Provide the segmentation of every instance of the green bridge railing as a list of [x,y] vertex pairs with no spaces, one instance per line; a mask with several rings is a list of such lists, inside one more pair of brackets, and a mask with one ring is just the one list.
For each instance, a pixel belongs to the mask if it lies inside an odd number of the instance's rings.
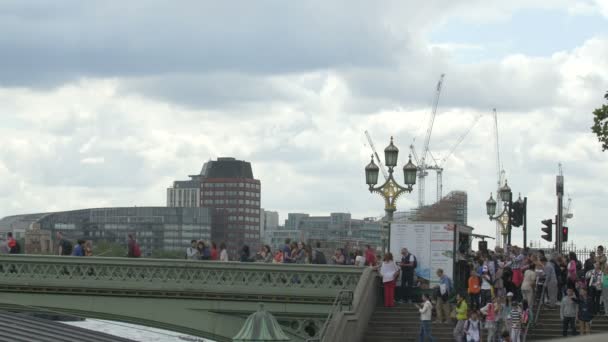
[[252,300],[301,302],[331,304],[339,292],[344,290],[352,291],[356,288],[364,268],[325,265],[274,264],[177,260],[87,257],[72,257],[29,255],[1,255],[0,260],[0,291],[89,294],[121,296],[132,296],[229,299],[236,300]]

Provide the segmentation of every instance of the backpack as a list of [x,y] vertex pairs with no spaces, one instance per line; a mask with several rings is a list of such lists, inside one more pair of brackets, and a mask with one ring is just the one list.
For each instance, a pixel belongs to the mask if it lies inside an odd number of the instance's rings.
[[413,264],[413,268],[416,269],[417,267],[417,260],[416,256],[412,254],[411,257],[412,255],[414,259]]
[[135,243],[133,249],[133,256],[136,257],[141,257],[141,250],[139,244]]
[[62,251],[62,255],[71,255],[73,251],[73,246],[71,242],[67,240],[63,239],[61,243]]

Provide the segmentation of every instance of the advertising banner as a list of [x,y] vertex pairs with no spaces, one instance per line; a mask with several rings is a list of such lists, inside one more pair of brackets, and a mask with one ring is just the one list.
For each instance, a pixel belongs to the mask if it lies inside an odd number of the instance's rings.
[[454,230],[457,227],[453,224],[439,223],[395,223],[391,225],[391,243],[390,250],[394,257],[395,261],[399,262],[401,255],[401,248],[407,248],[417,259],[416,277],[417,276],[421,287],[427,287],[438,283],[438,279],[436,275],[436,270],[440,268],[451,278],[453,278]]

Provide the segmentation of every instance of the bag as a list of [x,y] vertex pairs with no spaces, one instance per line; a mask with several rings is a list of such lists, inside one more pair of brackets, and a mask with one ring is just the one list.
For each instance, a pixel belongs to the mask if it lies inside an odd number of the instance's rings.
[[141,250],[139,244],[135,243],[133,249],[133,256],[136,257],[140,257],[141,255]]
[[415,270],[417,267],[417,260],[416,256],[412,254],[413,258],[414,258],[413,267]]

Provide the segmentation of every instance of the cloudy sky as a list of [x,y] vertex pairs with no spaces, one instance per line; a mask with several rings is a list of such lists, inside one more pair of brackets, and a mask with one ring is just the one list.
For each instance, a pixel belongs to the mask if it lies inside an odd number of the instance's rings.
[[[469,222],[480,233],[493,234],[494,228],[485,215],[485,201],[496,186],[497,171],[491,110],[497,107],[501,160],[512,188],[528,197],[531,239],[540,239],[540,220],[555,216],[555,178],[558,162],[563,162],[567,193],[572,197],[571,239],[587,245],[608,241],[608,235],[599,234],[608,220],[606,179],[608,158],[590,131],[592,109],[601,105],[608,86],[608,0],[494,0],[374,1],[179,1],[45,1],[4,0],[0,4],[0,215],[105,206],[164,205],[166,189],[173,181],[198,172],[205,161],[222,155],[252,161],[255,176],[263,182],[263,208],[279,211],[283,220],[288,212],[350,212],[356,217],[382,215],[382,201],[367,192],[363,171],[371,153],[363,132],[368,129],[380,150],[387,145],[391,134],[402,151],[400,165],[406,161],[407,147],[413,142],[420,151],[439,74],[447,74],[430,145],[433,155],[440,161],[480,114],[470,134],[444,164],[444,191],[465,190],[469,193]],[[416,207],[416,193],[400,199],[399,210]],[[427,198],[434,198],[434,176],[427,183]]]

